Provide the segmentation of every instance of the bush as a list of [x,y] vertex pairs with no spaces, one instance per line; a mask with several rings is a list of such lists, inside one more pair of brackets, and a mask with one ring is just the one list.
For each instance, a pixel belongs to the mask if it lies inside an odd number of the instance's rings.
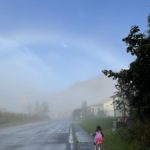
[[141,144],[141,148],[144,150],[146,150],[150,149],[150,122],[145,122],[145,123],[138,120],[136,120],[136,121],[133,125],[132,131],[134,138],[135,139]]

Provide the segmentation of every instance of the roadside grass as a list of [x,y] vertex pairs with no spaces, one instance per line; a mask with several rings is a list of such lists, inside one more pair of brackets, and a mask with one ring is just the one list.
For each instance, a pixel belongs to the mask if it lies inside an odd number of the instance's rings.
[[0,128],[8,127],[13,126],[20,125],[28,123],[40,121],[48,119],[46,118],[35,115],[20,114],[14,113],[4,112],[0,112]]
[[[99,125],[102,127],[104,135],[104,139],[103,146],[104,146],[106,150],[139,150],[139,146],[136,144],[131,140],[125,140],[122,138],[121,137],[119,133],[117,132],[112,132],[112,121],[116,119],[114,118],[90,118],[92,119],[82,120],[80,123],[81,127],[85,129],[89,134],[94,133],[96,126]],[[126,136],[125,134],[124,136]]]

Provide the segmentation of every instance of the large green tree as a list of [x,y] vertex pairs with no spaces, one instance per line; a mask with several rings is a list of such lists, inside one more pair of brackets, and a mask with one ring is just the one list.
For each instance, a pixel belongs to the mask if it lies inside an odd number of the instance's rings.
[[117,81],[116,89],[118,90],[117,95],[121,96],[123,101],[129,105],[129,111],[131,115],[143,122],[145,122],[150,121],[150,115],[149,117],[150,111],[150,15],[148,18],[148,28],[147,32],[143,33],[142,34],[138,26],[132,26],[129,35],[123,39],[127,46],[127,53],[129,53],[133,56],[134,60],[135,61],[131,62],[128,69],[123,69],[119,72],[114,72],[111,70],[103,70],[103,72],[106,76],[111,77]]

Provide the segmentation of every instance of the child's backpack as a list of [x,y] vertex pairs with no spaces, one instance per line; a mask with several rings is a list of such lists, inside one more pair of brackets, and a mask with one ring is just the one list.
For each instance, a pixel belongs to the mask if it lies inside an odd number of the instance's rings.
[[102,135],[100,131],[97,131],[96,133],[95,140],[96,144],[102,144],[103,140],[103,139]]

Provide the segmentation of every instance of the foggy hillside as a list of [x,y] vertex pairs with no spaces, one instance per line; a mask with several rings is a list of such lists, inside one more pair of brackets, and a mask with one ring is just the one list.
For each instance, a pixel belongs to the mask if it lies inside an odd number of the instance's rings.
[[[98,77],[88,80],[79,82],[75,84],[64,90],[57,92],[54,94],[50,95],[51,110],[59,111],[57,112],[66,111],[70,111],[75,108],[77,108],[81,106],[82,101],[86,100],[88,104],[93,104],[102,101],[107,98],[113,95],[113,94],[115,90],[114,86],[115,82],[112,80],[103,75],[99,77]],[[57,107],[52,107],[55,106]]]
[[67,112],[69,112],[76,108],[80,107],[82,102],[86,100],[88,104],[88,105],[96,103],[102,101],[110,96],[112,96],[115,90],[114,85],[114,81],[108,78],[103,75],[100,76],[89,80],[87,80],[78,82],[74,84],[67,88],[54,92],[43,89],[44,88],[38,89],[41,88],[37,85],[35,90],[33,90],[32,86],[33,85],[28,83],[28,88],[25,88],[25,84],[23,84],[24,86],[18,86],[10,85],[5,88],[4,87],[5,84],[2,85],[4,86],[0,86],[1,91],[0,104],[0,110],[5,109],[11,112],[29,112],[29,108],[33,110],[35,106],[37,101],[41,101],[39,102],[46,101],[49,105],[51,114]]

